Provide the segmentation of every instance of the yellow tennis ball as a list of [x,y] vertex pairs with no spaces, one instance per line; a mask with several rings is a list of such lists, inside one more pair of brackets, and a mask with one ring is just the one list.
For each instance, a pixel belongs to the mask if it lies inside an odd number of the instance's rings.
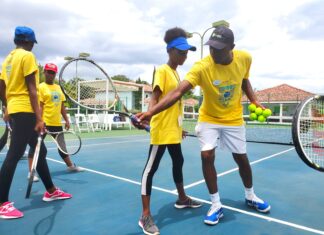
[[262,115],[263,110],[261,110],[263,109],[259,107],[255,109],[255,113],[259,116],[260,115]]
[[271,116],[272,112],[270,109],[267,109],[263,110],[263,111],[262,115],[266,118],[270,116]]
[[260,122],[264,122],[266,119],[263,115],[259,115],[258,118],[259,123]]
[[251,112],[254,112],[256,108],[256,105],[255,104],[251,104],[248,106],[248,110]]
[[256,113],[251,113],[249,116],[250,120],[257,120],[257,116]]

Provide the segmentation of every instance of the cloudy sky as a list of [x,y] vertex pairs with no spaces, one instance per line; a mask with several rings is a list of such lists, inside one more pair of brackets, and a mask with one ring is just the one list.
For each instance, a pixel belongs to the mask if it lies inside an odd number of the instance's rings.
[[[2,0],[0,10],[0,61],[14,48],[13,40],[14,28],[19,25],[29,26],[35,30],[38,43],[33,50],[40,64],[51,62],[63,65],[65,56],[78,56],[79,52],[89,52],[92,58],[102,65],[110,76],[122,74],[132,79],[140,78],[151,82],[153,66],[167,62],[167,56],[163,40],[164,32],[168,29],[176,26],[181,27],[190,32],[196,32],[202,34],[209,28],[213,22],[224,19],[229,22],[236,38],[236,48],[249,51],[253,57],[253,61],[250,78],[253,86],[258,90],[285,83],[315,93],[324,93],[324,61],[321,57],[324,53],[324,0],[218,0],[120,0],[116,1],[106,0],[57,0],[53,1],[41,0]],[[197,52],[190,52],[185,65],[178,69],[182,78],[196,60],[200,60],[200,44],[202,39],[195,33],[190,42],[198,47]],[[213,30],[208,30],[203,39],[205,43]],[[208,47],[204,45],[203,50],[205,56],[209,53]]]

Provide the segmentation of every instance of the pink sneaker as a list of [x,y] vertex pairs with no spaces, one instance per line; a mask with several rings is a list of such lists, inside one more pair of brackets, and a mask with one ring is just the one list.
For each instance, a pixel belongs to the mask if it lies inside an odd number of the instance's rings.
[[5,219],[13,219],[20,218],[24,216],[22,212],[17,209],[13,206],[14,203],[9,201],[4,203],[0,206],[0,218]]
[[58,188],[56,188],[56,190],[51,194],[46,191],[44,194],[43,199],[43,201],[50,202],[48,201],[60,200],[72,198],[72,195],[67,193],[66,193]]

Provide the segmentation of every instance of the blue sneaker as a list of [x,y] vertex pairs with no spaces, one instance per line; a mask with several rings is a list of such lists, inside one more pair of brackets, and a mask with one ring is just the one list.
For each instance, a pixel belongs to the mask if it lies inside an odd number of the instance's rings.
[[271,207],[268,203],[255,196],[254,197],[252,200],[245,199],[246,204],[249,206],[254,208],[258,211],[264,213],[266,213],[270,211]]
[[209,225],[216,225],[219,221],[219,219],[223,217],[223,211],[222,207],[216,207],[212,205],[207,214],[205,217],[204,222],[205,223]]

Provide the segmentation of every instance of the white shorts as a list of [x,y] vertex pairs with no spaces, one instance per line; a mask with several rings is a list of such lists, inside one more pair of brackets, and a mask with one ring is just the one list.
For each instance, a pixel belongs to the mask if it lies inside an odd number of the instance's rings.
[[199,139],[201,151],[211,150],[219,146],[223,149],[227,150],[233,153],[244,154],[246,153],[246,142],[245,127],[244,125],[240,126],[228,126],[212,124],[203,122],[199,122],[196,126],[195,129],[198,139]]

